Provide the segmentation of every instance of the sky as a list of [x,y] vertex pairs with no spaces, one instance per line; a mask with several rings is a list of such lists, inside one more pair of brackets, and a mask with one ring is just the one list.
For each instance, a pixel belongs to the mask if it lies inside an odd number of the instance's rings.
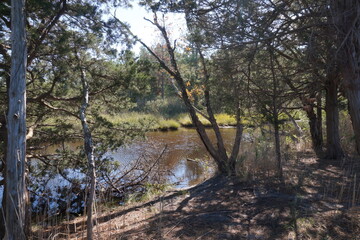
[[[134,3],[132,8],[122,8],[116,10],[116,17],[122,21],[127,22],[131,27],[131,31],[136,35],[144,42],[148,45],[152,46],[162,41],[161,40],[160,34],[157,30],[152,24],[144,19],[144,17],[153,20],[153,13],[146,11],[144,7],[141,7]],[[186,24],[185,19],[183,14],[172,14],[166,14],[165,21],[166,27],[169,31],[172,41],[176,39],[180,40],[186,31]],[[139,53],[141,47],[139,43],[133,49],[135,53]],[[162,15],[159,14],[157,18],[162,19]]]

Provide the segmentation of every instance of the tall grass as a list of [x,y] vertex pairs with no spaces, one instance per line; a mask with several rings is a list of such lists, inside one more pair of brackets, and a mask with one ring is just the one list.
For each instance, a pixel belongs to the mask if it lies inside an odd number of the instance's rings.
[[178,122],[174,120],[164,119],[163,117],[152,114],[141,113],[135,112],[128,112],[113,116],[111,115],[103,115],[106,119],[114,124],[129,125],[135,128],[142,129],[149,131],[154,131],[159,130],[163,131],[172,130],[176,130],[181,126]]
[[[215,114],[215,117],[219,126],[234,126],[236,125],[236,121],[235,117],[232,116],[227,114],[221,113],[223,114]],[[178,117],[178,122],[184,127],[192,127],[194,126],[188,114],[183,114]],[[200,115],[198,115],[199,119],[205,127],[211,127],[211,124],[207,119]]]
[[[103,117],[114,124],[119,124],[130,125],[136,128],[139,128],[151,131],[161,130],[162,131],[172,130],[176,130],[181,127],[194,127],[194,126],[188,114],[180,114],[177,118],[173,119],[167,119],[161,115],[145,113],[133,112],[128,112],[117,115],[103,115]],[[227,126],[236,126],[236,119],[232,116],[227,114],[221,113],[223,114],[215,114],[215,117],[219,125],[224,127]],[[211,127],[210,123],[207,119],[200,115],[198,115],[199,119],[205,127]],[[249,121],[243,121],[246,125]]]

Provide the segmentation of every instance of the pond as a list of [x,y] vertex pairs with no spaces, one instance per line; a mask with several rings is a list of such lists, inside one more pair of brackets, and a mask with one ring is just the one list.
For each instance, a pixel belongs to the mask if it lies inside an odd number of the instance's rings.
[[[161,167],[168,171],[167,182],[180,188],[195,185],[205,180],[210,175],[214,173],[212,161],[197,133],[195,129],[180,129],[176,131],[160,132],[148,132],[145,140],[136,141],[131,144],[120,148],[110,154],[114,159],[123,163],[129,163],[144,155],[148,157],[157,158],[166,146],[165,153],[160,161]],[[260,162],[260,158],[256,160],[256,155],[259,147],[255,147],[255,142],[251,139],[249,134],[244,133],[240,154],[246,161],[246,168],[255,168],[255,167],[271,165],[271,161],[265,164]],[[221,131],[225,144],[229,151],[234,139],[236,131],[234,128],[223,128]],[[211,139],[215,139],[213,131],[207,130]],[[271,144],[267,144],[265,148],[269,148]],[[270,149],[262,149],[266,152]]]
[[[208,154],[195,129],[189,128],[180,128],[180,130],[163,132],[164,131],[148,132],[145,139],[137,140],[114,151],[107,154],[123,166],[130,166],[133,162],[142,157],[149,159],[157,159],[165,148],[164,154],[159,160],[160,168],[164,173],[165,183],[173,185],[178,188],[189,187],[200,183],[215,173],[215,165],[209,154]],[[239,157],[243,162],[242,167],[244,172],[248,172],[262,170],[275,170],[275,165],[272,147],[273,143],[272,136],[263,137],[261,133],[256,133],[257,129],[250,129],[251,135],[248,130],[244,132],[240,149]],[[236,132],[235,128],[222,128],[221,131],[226,148],[230,153]],[[68,144],[67,148],[74,150],[83,144],[82,140]],[[47,153],[56,151],[59,146],[51,146],[45,149]],[[212,130],[207,129],[210,139],[215,142],[215,136]]]
[[[112,177],[116,178],[122,175],[121,170],[126,172],[126,168],[130,166],[140,158],[153,159],[159,159],[157,167],[151,174],[160,176],[160,183],[170,184],[177,188],[186,188],[200,183],[208,178],[215,173],[215,169],[213,161],[210,157],[202,143],[195,129],[180,129],[176,131],[162,132],[148,132],[145,139],[135,141],[112,152],[106,153],[116,161],[120,163],[118,170],[114,169]],[[82,212],[84,194],[78,194],[80,189],[85,192],[85,184],[73,185],[73,181],[81,183],[87,176],[78,169],[65,169],[62,174],[49,172],[43,172],[41,176],[36,174],[28,174],[31,182],[30,190],[34,193],[32,196],[33,212],[42,212],[45,208],[50,215],[65,209],[71,203],[71,212]],[[262,130],[258,129],[247,129],[243,135],[243,139],[241,143],[239,158],[241,162],[238,169],[239,177],[247,179],[253,176],[253,173],[268,171],[273,171],[276,167],[273,154],[273,139],[270,133],[265,137]],[[228,151],[233,143],[236,131],[234,128],[223,128],[221,132]],[[76,151],[78,147],[82,145],[82,140],[65,144],[61,147],[66,149]],[[41,153],[53,154],[60,146],[53,146],[43,149]],[[210,139],[214,141],[215,137],[212,131],[208,129]],[[31,161],[33,170],[38,168],[36,166],[39,161]],[[144,166],[145,160],[141,165],[140,169]],[[158,156],[163,152],[161,159]]]

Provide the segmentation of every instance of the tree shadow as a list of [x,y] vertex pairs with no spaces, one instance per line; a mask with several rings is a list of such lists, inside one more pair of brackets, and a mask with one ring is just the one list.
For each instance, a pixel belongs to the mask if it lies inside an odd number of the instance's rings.
[[[285,186],[274,177],[268,177],[249,182],[242,182],[235,178],[218,175],[192,188],[173,192],[143,204],[102,216],[97,219],[97,224],[102,225],[140,209],[149,208],[158,205],[160,210],[136,222],[133,226],[125,227],[112,235],[111,239],[284,239],[320,239],[328,234],[337,239],[346,239],[343,232],[349,231],[346,236],[352,236],[358,228],[349,229],[341,226],[338,219],[351,207],[359,203],[358,187],[360,183],[354,177],[360,166],[356,161],[348,161],[344,164],[340,161],[327,161],[323,159],[311,162],[300,162],[293,166],[288,166],[286,172],[295,174],[296,180],[287,179]],[[319,231],[316,224],[321,224],[326,229],[340,229],[329,231]],[[303,227],[305,222],[318,221],[318,223]],[[77,229],[69,229],[73,232],[84,230],[81,226]],[[341,211],[341,214],[331,214],[335,211]],[[77,223],[78,227],[86,224]],[[63,224],[63,228],[71,226]],[[293,233],[293,237],[289,237],[289,233]],[[356,198],[354,199],[354,188]],[[324,216],[329,213],[329,217]]]

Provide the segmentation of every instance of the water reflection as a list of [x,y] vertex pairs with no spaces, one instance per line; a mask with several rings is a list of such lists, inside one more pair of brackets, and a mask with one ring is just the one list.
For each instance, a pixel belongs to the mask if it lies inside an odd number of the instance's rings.
[[[163,158],[161,160],[161,165],[164,170],[168,171],[168,182],[175,184],[180,187],[184,187],[198,184],[206,178],[206,173],[213,170],[209,169],[206,164],[209,162],[210,158],[197,133],[194,129],[181,129],[177,131],[161,132],[148,132],[146,140],[140,141],[136,141],[131,144],[120,148],[116,151],[111,153],[111,155],[114,159],[123,163],[128,163],[142,156],[156,158],[165,147],[166,145],[167,148]],[[222,129],[222,133],[226,143],[229,147],[235,136],[235,129]],[[209,131],[210,138],[214,140],[214,135]]]

